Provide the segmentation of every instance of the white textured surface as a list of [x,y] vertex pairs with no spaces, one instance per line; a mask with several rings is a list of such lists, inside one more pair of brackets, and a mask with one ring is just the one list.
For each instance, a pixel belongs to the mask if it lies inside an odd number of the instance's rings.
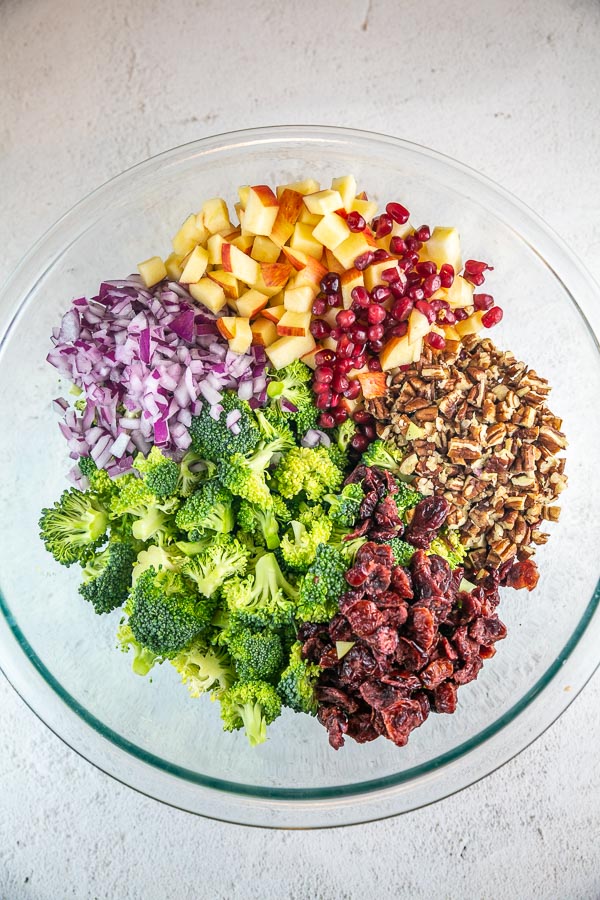
[[[600,8],[594,0],[498,0],[404,3],[380,0],[304,0],[300,3],[109,0],[96,4],[65,0],[4,0],[0,5],[0,185],[2,198],[0,279],[47,226],[91,188],[150,154],[209,133],[262,124],[305,122],[351,125],[392,133],[430,145],[470,163],[517,193],[553,225],[600,276],[600,151],[597,91],[600,80]],[[334,900],[361,898],[599,898],[600,770],[598,766],[600,679],[597,675],[568,711],[535,745],[485,781],[439,804],[395,820],[329,832],[270,833],[207,821],[163,807],[110,780],[72,753],[39,723],[4,681],[0,680],[0,900],[79,898]]]

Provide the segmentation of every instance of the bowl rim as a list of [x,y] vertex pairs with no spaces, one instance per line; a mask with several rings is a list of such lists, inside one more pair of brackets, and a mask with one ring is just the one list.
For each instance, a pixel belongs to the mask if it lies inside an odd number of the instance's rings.
[[[493,180],[447,155],[419,144],[389,135],[363,130],[330,126],[280,125],[246,129],[207,136],[164,151],[124,170],[91,191],[48,228],[15,267],[0,291],[0,319],[4,313],[5,322],[0,322],[0,351],[9,338],[37,281],[43,277],[69,245],[62,242],[62,233],[76,214],[134,174],[141,174],[171,161],[177,163],[194,151],[200,156],[250,144],[255,145],[294,141],[356,144],[383,143],[435,161],[459,174],[468,182],[476,181],[507,206],[507,212],[520,212],[533,231],[548,238],[562,254],[561,267],[568,275],[561,275],[544,258],[533,243],[511,225],[512,229],[548,267],[570,297],[600,352],[592,321],[596,317],[590,301],[593,285],[599,294],[600,288],[575,254],[537,213]],[[29,662],[57,698],[86,726],[138,761],[211,792],[224,792],[250,804],[257,799],[281,801],[289,807],[293,801],[310,801],[314,804],[344,798],[372,797],[414,781],[420,776],[443,768],[481,747],[518,718],[549,685],[571,656],[600,608],[600,581],[579,622],[560,654],[524,696],[500,717],[474,736],[434,759],[396,774],[348,785],[314,788],[275,788],[247,785],[203,775],[168,762],[135,745],[103,724],[67,692],[37,656],[13,618],[5,598],[0,590],[0,610],[10,633]],[[600,663],[598,657],[577,686],[540,730],[514,750],[452,790],[445,790],[431,802],[441,799],[479,780],[499,768],[539,737],[564,711],[581,691]],[[109,771],[58,732],[12,680],[7,667],[0,667],[9,682],[32,711],[68,746],[101,770],[141,792],[146,792]],[[18,291],[22,301],[12,310],[4,301],[20,280],[24,280]],[[41,248],[50,249],[57,245],[40,274],[35,263]],[[579,282],[577,301],[564,280]],[[360,818],[361,822],[398,814],[393,811],[383,816]],[[164,802],[182,809],[187,808],[158,797]],[[582,305],[579,298],[589,294],[587,301]]]

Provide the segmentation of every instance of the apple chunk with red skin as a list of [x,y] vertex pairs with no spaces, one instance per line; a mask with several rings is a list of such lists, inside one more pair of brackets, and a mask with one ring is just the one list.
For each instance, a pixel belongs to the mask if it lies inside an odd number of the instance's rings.
[[253,284],[258,280],[260,272],[260,264],[242,251],[230,243],[225,242],[222,244],[221,253],[222,265],[224,270],[231,273],[239,280],[249,285]]
[[294,233],[294,228],[301,212],[304,207],[302,195],[294,190],[287,188],[283,190],[279,200],[279,206],[275,220],[270,235],[271,240],[280,247],[284,245]]
[[245,232],[257,235],[270,236],[278,213],[279,205],[277,198],[268,185],[255,185],[249,189],[243,220],[243,227]]
[[309,333],[310,328],[311,312],[303,313],[286,310],[277,324],[277,331],[280,336],[304,336]]

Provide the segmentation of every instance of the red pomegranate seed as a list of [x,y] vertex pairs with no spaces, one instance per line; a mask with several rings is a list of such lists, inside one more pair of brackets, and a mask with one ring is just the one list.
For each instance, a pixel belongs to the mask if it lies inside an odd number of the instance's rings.
[[369,371],[374,372],[381,371],[381,363],[377,357],[372,357],[368,360],[367,364]]
[[341,400],[341,395],[335,392],[331,393],[330,401],[329,406],[330,404],[330,408],[336,408],[339,404]]
[[420,300],[415,303],[415,308],[420,312],[427,317],[429,323],[432,324],[435,322],[436,314],[429,303],[423,300]]
[[336,425],[335,421],[334,416],[327,412],[323,412],[320,416],[318,421],[319,427],[324,428],[332,428]]
[[373,262],[380,262],[385,261],[391,258],[386,250],[380,248],[373,252]]
[[346,375],[338,371],[334,373],[334,375],[331,384],[332,390],[338,393],[342,393],[347,389],[349,385],[349,381]]
[[339,326],[345,331],[346,331],[353,325],[356,320],[356,315],[352,310],[348,309],[349,310],[342,310],[336,314],[336,321]]
[[502,308],[496,306],[493,307],[483,315],[481,320],[484,327],[489,328],[493,327],[501,321],[503,317],[503,312]]
[[368,251],[358,256],[354,261],[354,267],[360,271],[365,269],[373,262],[374,256],[373,251]]
[[363,286],[359,286],[352,289],[351,293],[351,297],[353,301],[357,306],[361,307],[365,307],[369,305],[370,299],[368,291]]
[[354,367],[354,363],[352,358],[345,358],[343,359],[338,359],[336,363],[336,370],[343,374],[347,373]]
[[439,272],[441,281],[442,287],[447,288],[451,287],[453,283],[455,275],[453,266],[449,264],[445,263],[441,267]]
[[336,425],[341,425],[348,417],[348,413],[347,409],[343,407],[339,407],[334,411],[333,418]]
[[356,398],[360,393],[360,382],[356,379],[351,379],[348,388],[344,392],[344,396],[348,399],[352,400]]
[[403,280],[391,284],[390,288],[392,295],[395,299],[400,299],[404,297],[405,292],[407,285],[403,275]]
[[473,294],[473,303],[476,310],[487,310],[491,309],[494,305],[494,299],[492,295],[483,293],[479,294]]
[[343,334],[339,339],[337,347],[337,354],[340,359],[349,359],[355,354],[355,345],[347,335]]
[[352,417],[357,425],[367,425],[368,423],[373,421],[373,417],[370,412],[365,409],[357,409]]
[[462,308],[458,308],[454,310],[454,314],[456,321],[460,321],[464,320],[468,317],[468,313]]
[[380,353],[384,346],[384,340],[379,340],[373,341],[372,339],[369,343],[370,350],[374,353]]
[[370,325],[376,325],[382,323],[385,319],[387,314],[384,308],[375,304],[371,304],[367,309],[367,320]]
[[445,348],[446,344],[445,338],[435,332],[431,332],[426,335],[426,340],[429,345],[434,349],[438,350],[442,350]]
[[366,450],[369,445],[369,441],[367,437],[359,432],[354,434],[354,435],[351,441],[351,446],[356,452],[362,453]]
[[328,272],[322,279],[320,283],[320,290],[327,294],[335,294],[339,292],[340,288],[340,279],[338,274],[334,272]]
[[367,342],[368,338],[367,331],[365,327],[361,325],[357,325],[348,332],[351,339],[354,343],[359,345],[363,345]]
[[375,231],[376,240],[384,237],[391,233],[393,226],[393,222],[390,216],[386,214],[382,214],[373,221],[373,227]]
[[424,301],[425,295],[425,291],[419,286],[415,285],[410,287],[407,293],[409,297],[415,301],[419,301],[420,302]]
[[368,337],[370,342],[378,341],[382,339],[384,335],[384,326],[381,324],[377,324],[371,326],[368,330]]
[[325,320],[316,318],[311,321],[310,326],[310,331],[315,340],[319,340],[329,336],[331,332],[331,328]]
[[312,391],[316,394],[328,393],[330,390],[329,384],[324,381],[313,380]]
[[466,274],[473,275],[478,275],[482,274],[485,270],[493,270],[493,267],[489,266],[487,263],[480,261],[470,259],[465,262],[464,266],[464,270]]
[[431,236],[430,228],[426,225],[422,225],[420,228],[415,231],[415,236],[419,242],[425,242],[429,240]]
[[341,294],[336,294],[332,293],[327,295],[327,302],[328,306],[333,308],[342,306],[342,298]]
[[432,274],[425,278],[423,285],[423,290],[425,294],[425,297],[430,297],[437,291],[441,288],[441,277],[437,274]]
[[401,270],[405,272],[409,270],[413,266],[413,262],[410,256],[406,256],[398,261],[398,266]]
[[409,251],[413,251],[418,253],[422,248],[422,244],[415,235],[410,235],[405,238],[405,242],[406,246]]
[[425,278],[436,273],[437,267],[435,263],[428,261],[416,263],[415,269],[417,273]]
[[391,308],[391,315],[398,321],[403,321],[407,319],[412,311],[414,304],[413,299],[406,297],[395,302]]
[[408,328],[408,322],[404,321],[399,323],[395,325],[389,330],[388,335],[391,337],[402,337],[407,334]]
[[330,405],[331,397],[332,396],[331,392],[328,388],[326,391],[321,392],[316,395],[315,401],[315,405],[317,409],[324,410],[328,409]]
[[397,267],[391,267],[393,268],[386,269],[382,271],[381,276],[382,280],[390,284],[391,284],[400,280],[400,273]]
[[390,241],[390,251],[394,254],[401,255],[405,252],[407,248],[404,239],[398,236],[393,236]]
[[421,284],[422,279],[420,275],[415,271],[411,271],[406,274],[406,280],[408,287],[414,286],[416,284]]
[[465,273],[464,278],[475,286],[480,287],[485,281],[485,276],[482,274],[473,274]]
[[443,308],[437,313],[437,323],[441,325],[454,325],[457,320],[455,314],[452,310]]
[[365,424],[362,429],[365,436],[370,441],[375,440],[376,436],[376,430],[374,425],[370,424]]
[[330,349],[323,349],[318,351],[315,356],[315,362],[317,366],[326,365],[335,361],[336,356],[334,351]]
[[447,310],[451,309],[447,301],[440,299],[435,299],[430,301],[430,305],[433,310],[437,313],[442,309]]
[[325,298],[321,297],[317,297],[313,302],[312,311],[313,316],[322,316],[326,312],[327,308],[327,302]]
[[366,227],[366,221],[357,211],[353,211],[348,214],[346,220],[348,226],[351,232],[362,232]]
[[386,205],[386,212],[397,224],[404,224],[408,221],[410,214],[406,208],[397,202],[391,202]]
[[371,299],[376,303],[380,304],[384,302],[391,297],[391,292],[390,288],[382,285],[380,285],[371,290]]
[[353,360],[353,364],[354,368],[361,370],[366,364],[366,355],[363,353],[356,355]]
[[334,370],[331,366],[323,365],[317,367],[314,374],[315,383],[316,382],[327,384],[331,383],[334,374]]

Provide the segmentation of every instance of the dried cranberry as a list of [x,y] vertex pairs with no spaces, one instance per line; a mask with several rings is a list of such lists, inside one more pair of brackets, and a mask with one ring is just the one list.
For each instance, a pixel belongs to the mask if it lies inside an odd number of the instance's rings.
[[428,664],[426,668],[421,671],[420,676],[424,686],[431,691],[444,681],[452,676],[453,672],[453,663],[446,659],[438,659]]
[[355,604],[349,609],[345,613],[354,633],[361,637],[372,634],[378,628],[383,624],[381,613],[373,602],[369,600],[362,600]]
[[434,689],[433,696],[433,707],[437,713],[445,713],[450,714],[455,712],[457,704],[457,690],[456,685],[451,682],[444,682]]
[[523,560],[525,561],[515,563],[507,572],[504,581],[507,586],[517,589],[525,588],[529,591],[533,590],[537,585],[539,578],[539,573],[536,565],[533,560]]
[[437,628],[435,618],[431,610],[425,607],[412,607],[410,629],[415,640],[426,652],[430,649],[434,641]]

